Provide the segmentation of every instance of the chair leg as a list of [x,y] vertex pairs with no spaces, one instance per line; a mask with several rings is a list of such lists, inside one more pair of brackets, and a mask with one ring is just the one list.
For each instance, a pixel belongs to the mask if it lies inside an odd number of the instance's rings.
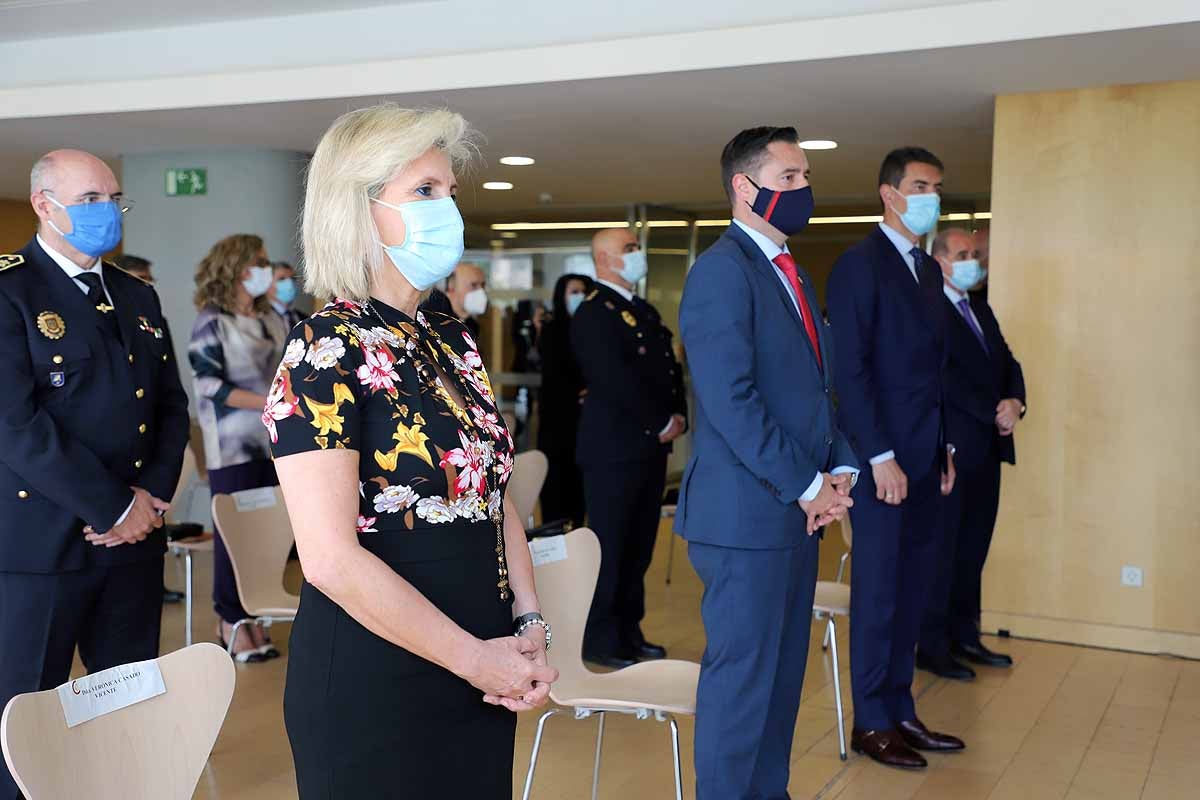
[[605,712],[598,712],[599,721],[592,789],[592,800],[597,800],[598,794],[598,786],[602,747],[605,724]]
[[671,585],[673,568],[673,564],[675,545],[675,536],[673,532],[671,532],[668,554],[668,560],[666,572],[666,585]]
[[[822,644],[822,649],[827,651],[829,649],[830,641],[830,627],[831,626],[827,625]],[[828,618],[831,624],[832,622],[833,616],[829,614]]]
[[542,738],[544,727],[550,717],[560,712],[560,709],[552,708],[543,714],[539,720],[532,749],[529,768],[522,797],[522,800],[529,800]]
[[675,788],[675,794],[676,800],[683,800],[682,784],[681,763],[679,741],[679,730],[677,720],[672,716],[668,718],[671,732],[673,753]]
[[840,671],[836,634],[835,617],[831,614],[828,619],[827,636],[831,645],[830,650],[832,658],[833,678],[840,753],[841,760],[845,761],[847,757],[844,716],[841,692]]
[[193,554],[189,550],[184,552],[185,568],[185,646],[191,646],[193,642]]
[[234,625],[227,641],[227,652],[230,657],[234,657],[234,646],[239,630],[245,625],[252,624],[255,620],[250,618],[246,618],[238,621]]

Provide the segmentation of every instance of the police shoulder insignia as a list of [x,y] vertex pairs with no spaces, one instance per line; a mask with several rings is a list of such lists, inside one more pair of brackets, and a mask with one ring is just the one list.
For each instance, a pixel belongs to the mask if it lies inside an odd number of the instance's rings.
[[13,254],[0,254],[0,272],[19,266],[25,262],[25,256]]
[[605,307],[610,310],[615,310],[616,308],[614,304],[610,301],[605,301]]
[[633,314],[627,310],[623,310],[621,313],[621,317],[626,324],[631,327],[637,327],[637,321]]
[[61,316],[55,312],[51,311],[44,311],[39,313],[36,319],[36,323],[39,330],[46,337],[53,340],[61,339],[65,334],[66,327],[65,322]]
[[598,294],[598,290],[592,290],[585,298],[586,301],[590,301],[594,299]]

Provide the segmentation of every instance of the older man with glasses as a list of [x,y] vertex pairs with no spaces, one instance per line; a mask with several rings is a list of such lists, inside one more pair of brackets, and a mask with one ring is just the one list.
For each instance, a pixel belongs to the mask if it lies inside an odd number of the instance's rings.
[[[176,487],[189,431],[187,406],[157,295],[149,284],[101,260],[121,240],[123,215],[132,207],[106,163],[82,151],[58,150],[40,158],[31,171],[31,203],[39,221],[37,235],[20,252],[0,256],[0,372],[7,386],[0,394],[0,682],[0,708],[15,694],[52,688],[68,680],[76,646],[89,672],[158,656],[164,545],[161,518]],[[7,770],[0,770],[0,799],[19,796]]]

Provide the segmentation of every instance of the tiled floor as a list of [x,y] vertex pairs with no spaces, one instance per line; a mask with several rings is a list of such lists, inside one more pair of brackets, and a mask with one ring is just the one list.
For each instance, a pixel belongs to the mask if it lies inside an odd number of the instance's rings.
[[[919,713],[929,725],[963,735],[970,747],[963,755],[934,757],[929,770],[916,773],[894,772],[854,756],[844,763],[838,759],[829,661],[820,648],[820,625],[814,631],[793,753],[791,789],[792,797],[849,800],[1175,800],[1200,796],[1200,663],[1016,640],[989,643],[1014,655],[1017,667],[1006,671],[984,669],[973,684],[948,683],[918,672]],[[194,797],[208,800],[295,798],[295,784],[280,710],[286,657],[266,664],[239,666],[237,693],[216,748]],[[599,797],[634,800],[672,797],[669,730],[663,723],[618,717],[608,720]],[[698,660],[705,642],[698,612],[701,587],[687,560],[684,544],[675,540],[673,584],[664,584],[671,538],[664,527],[648,581],[647,637],[666,644],[673,657]],[[533,797],[554,800],[589,798],[596,721],[559,716],[548,724]],[[526,714],[520,720],[514,771],[514,797],[520,797],[537,714]],[[205,596],[197,606],[197,638],[211,637],[213,624],[206,596],[211,574],[206,557],[197,558],[197,582]],[[182,608],[169,606],[164,615],[164,651],[182,646]],[[692,720],[681,720],[686,796],[692,796]],[[835,535],[822,546],[822,577],[832,577],[842,545]],[[379,798],[405,797],[402,791],[380,787]],[[168,563],[168,583],[182,585],[174,564]],[[843,675],[843,693],[850,714],[849,676]],[[286,627],[279,628],[275,638],[286,640]]]

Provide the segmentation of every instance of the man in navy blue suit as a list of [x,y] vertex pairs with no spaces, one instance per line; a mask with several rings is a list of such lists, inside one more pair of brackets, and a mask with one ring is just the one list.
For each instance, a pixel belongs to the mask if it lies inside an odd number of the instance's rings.
[[941,377],[945,354],[945,309],[941,278],[935,262],[919,246],[920,237],[932,230],[939,217],[943,167],[935,155],[919,147],[891,151],[881,165],[878,189],[884,208],[884,222],[837,260],[827,288],[828,311],[840,352],[835,371],[839,422],[861,462],[870,464],[854,490],[854,551],[851,575],[851,670],[855,717],[851,747],[883,764],[918,769],[928,764],[918,750],[943,751],[963,749],[962,740],[928,730],[918,718],[912,694],[915,650],[940,536],[943,495],[951,490],[954,480],[953,448],[944,434]]
[[689,556],[705,586],[701,609],[707,638],[698,691],[695,755],[698,800],[786,799],[791,747],[806,662],[818,556],[817,530],[845,514],[858,466],[848,442],[836,428],[831,397],[834,352],[828,326],[815,314],[819,303],[807,275],[787,252],[787,237],[805,228],[813,208],[807,159],[794,128],[761,128],[743,131],[726,146],[721,159],[723,184],[732,206],[733,225],[695,263],[686,282],[679,322],[692,373],[696,401],[693,454],[683,478],[675,528],[689,543]]
[[1025,413],[1025,388],[1022,369],[1005,341],[996,318],[984,297],[967,295],[987,277],[980,249],[966,230],[953,228],[940,231],[931,251],[941,268],[946,316],[947,361],[944,371],[946,429],[949,440],[956,444],[957,480],[946,502],[940,559],[922,629],[916,665],[944,677],[974,677],[973,671],[956,659],[993,667],[1007,667],[1013,663],[1008,655],[993,652],[981,642],[979,631],[981,580],[999,506],[1001,462],[1015,464],[1014,428]]

